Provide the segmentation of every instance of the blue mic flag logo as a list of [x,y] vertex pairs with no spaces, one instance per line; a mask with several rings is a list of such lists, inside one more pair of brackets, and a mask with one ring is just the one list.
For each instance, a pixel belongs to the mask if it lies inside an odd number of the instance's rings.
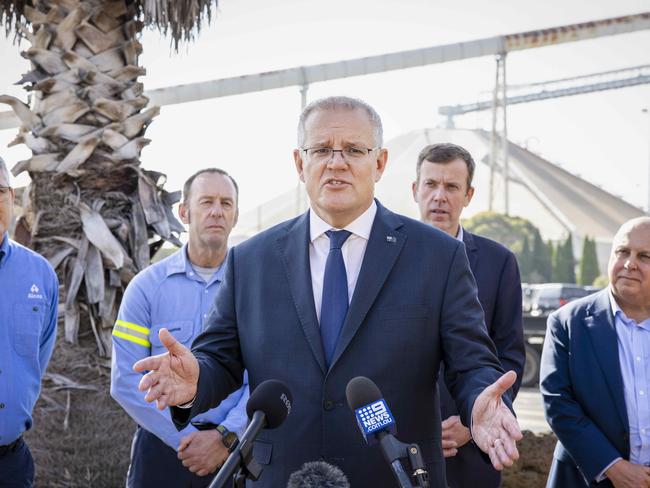
[[395,420],[385,401],[382,399],[355,410],[355,416],[360,429],[362,432],[366,441],[371,444],[377,443],[374,435],[384,430],[394,435],[395,431]]

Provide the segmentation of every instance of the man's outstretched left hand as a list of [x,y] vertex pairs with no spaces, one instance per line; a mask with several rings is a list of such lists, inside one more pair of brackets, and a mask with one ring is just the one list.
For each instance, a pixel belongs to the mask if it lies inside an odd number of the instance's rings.
[[509,371],[499,378],[496,382],[489,386],[477,397],[472,410],[472,438],[479,448],[488,454],[495,469],[499,471],[511,465],[520,457],[515,443],[522,438],[522,435],[517,420],[502,400],[502,396],[514,383],[517,377],[515,371]]

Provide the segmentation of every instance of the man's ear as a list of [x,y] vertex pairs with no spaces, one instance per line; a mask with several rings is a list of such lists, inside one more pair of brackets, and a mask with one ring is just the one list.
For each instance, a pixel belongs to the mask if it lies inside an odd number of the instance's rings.
[[417,195],[418,186],[418,182],[417,180],[412,182],[412,192],[414,200],[417,203],[419,203],[418,194]]
[[302,151],[299,149],[294,149],[293,154],[296,170],[299,176],[299,178],[304,184],[304,172],[302,155]]
[[470,203],[473,197],[475,189],[474,187],[470,187],[467,192],[466,196],[465,197],[465,201],[464,206],[467,207]]
[[190,223],[189,207],[188,206],[185,202],[182,202],[179,206],[179,216],[180,218],[182,223],[186,225]]
[[382,176],[387,164],[388,156],[388,151],[384,148],[380,148],[378,153],[376,162],[375,183],[379,182]]

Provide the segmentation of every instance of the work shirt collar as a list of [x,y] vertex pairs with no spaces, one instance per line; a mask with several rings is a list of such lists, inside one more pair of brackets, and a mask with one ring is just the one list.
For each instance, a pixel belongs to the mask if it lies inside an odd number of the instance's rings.
[[[203,281],[193,268],[187,253],[188,244],[184,244],[180,250],[172,255],[168,264],[166,276],[170,276],[174,274],[185,274],[187,278],[196,281],[203,282]],[[224,259],[210,280],[207,285],[222,281],[225,271],[225,265],[226,259]]]

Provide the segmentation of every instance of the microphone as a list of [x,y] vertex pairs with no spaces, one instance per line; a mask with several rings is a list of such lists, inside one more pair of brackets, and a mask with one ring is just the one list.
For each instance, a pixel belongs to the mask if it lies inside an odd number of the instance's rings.
[[350,485],[346,477],[341,470],[337,467],[322,461],[306,462],[300,470],[291,474],[286,488],[350,488]]
[[232,451],[212,482],[209,488],[222,488],[232,481],[235,471],[239,468],[240,472],[235,479],[237,486],[243,486],[246,476],[256,481],[260,476],[262,469],[252,456],[253,442],[263,428],[273,429],[282,424],[291,411],[292,405],[292,396],[288,387],[279,380],[268,380],[261,383],[251,394],[246,407],[249,423],[239,442]]
[[358,426],[367,444],[374,445],[379,441],[379,433],[395,435],[396,433],[396,424],[394,418],[382,396],[381,392],[375,383],[371,380],[361,375],[350,380],[346,388],[346,397],[349,407],[355,414]]
[[390,466],[400,488],[414,488],[409,477],[399,459],[408,456],[407,450],[416,444],[409,446],[395,439],[396,425],[394,418],[382,396],[381,392],[375,383],[367,377],[359,376],[350,380],[346,388],[346,396],[349,407],[355,415],[358,426],[364,438],[369,445],[379,443],[383,455]]

